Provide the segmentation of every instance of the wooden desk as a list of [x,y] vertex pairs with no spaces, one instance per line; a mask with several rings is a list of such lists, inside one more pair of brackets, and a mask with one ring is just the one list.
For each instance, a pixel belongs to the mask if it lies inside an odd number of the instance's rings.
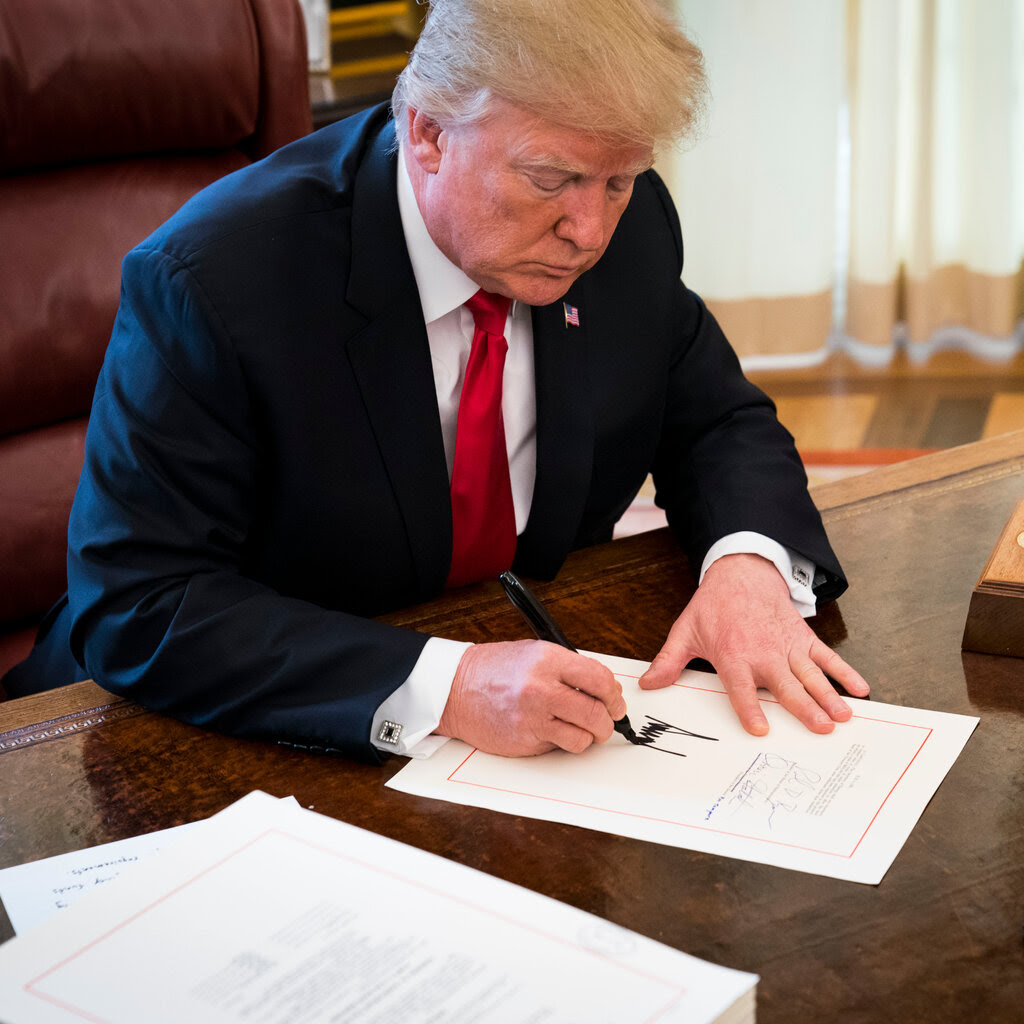
[[[879,700],[980,716],[982,721],[879,887],[860,885],[408,796],[383,788],[402,761],[375,769],[265,744],[231,740],[152,714],[86,684],[0,706],[0,865],[9,865],[204,817],[257,787],[279,796],[293,794],[306,806],[535,889],[701,957],[760,973],[759,1022],[1021,1022],[1024,1001],[1024,661],[961,653],[960,642],[971,590],[1011,509],[1024,493],[1024,434],[1017,433],[817,489],[837,551],[852,580],[851,591],[813,621],[821,636],[866,674]],[[570,635],[583,647],[649,659],[693,588],[693,574],[663,530],[576,554],[555,583],[539,588]],[[392,617],[394,621],[474,641],[524,636],[519,617],[493,584]]]

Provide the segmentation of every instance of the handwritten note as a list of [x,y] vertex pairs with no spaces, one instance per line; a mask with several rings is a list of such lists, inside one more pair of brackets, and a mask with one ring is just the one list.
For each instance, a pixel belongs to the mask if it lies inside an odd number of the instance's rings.
[[119,876],[122,871],[133,866],[171,842],[197,823],[184,825],[16,866],[0,869],[0,896],[16,933],[24,932],[69,906],[84,895]]
[[636,684],[646,664],[596,654],[622,681],[630,716],[642,744],[634,746],[618,735],[575,756],[558,750],[535,758],[503,759],[452,741],[427,760],[408,764],[387,785],[411,793],[607,831],[657,842],[867,883],[879,882],[977,724],[977,718],[892,706],[873,701],[850,700],[854,717],[825,736],[810,733],[763,691],[760,702],[771,727],[768,737],[753,737],[743,731],[716,675],[686,671],[673,687],[643,692]]
[[[209,820],[201,820],[10,867],[0,870],[0,896],[15,932],[19,934],[29,930],[98,888],[113,880]],[[296,804],[294,797],[285,797],[287,803]]]

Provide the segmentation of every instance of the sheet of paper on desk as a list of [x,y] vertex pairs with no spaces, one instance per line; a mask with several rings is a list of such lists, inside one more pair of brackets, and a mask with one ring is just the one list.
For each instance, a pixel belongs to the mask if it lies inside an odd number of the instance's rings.
[[665,844],[866,883],[879,883],[978,722],[976,718],[851,699],[854,717],[826,736],[811,734],[763,691],[761,704],[771,726],[768,737],[752,737],[741,729],[717,675],[687,671],[673,687],[642,692],[636,683],[648,663],[592,654],[609,666],[622,683],[633,729],[652,742],[636,747],[617,735],[577,756],[558,751],[532,758],[501,758],[451,740],[428,760],[411,761],[386,784],[409,793],[600,830]]
[[[57,912],[66,908],[97,887],[111,881],[182,836],[188,830],[202,826],[207,819],[181,825],[58,855],[6,868],[0,870],[0,898],[16,933],[20,934],[36,926]],[[295,803],[294,797],[286,797],[288,801]]]
[[0,869],[0,896],[15,932],[20,934],[39,924],[95,888],[112,880],[166,845],[198,822],[183,825],[11,867]]
[[472,869],[255,792],[139,865],[36,928],[0,947],[0,1006],[5,1024],[60,1024],[103,1021],[107,1024],[229,1024],[357,1024],[381,1021],[510,1022],[729,1022],[753,1021],[755,976],[706,963],[578,910]]

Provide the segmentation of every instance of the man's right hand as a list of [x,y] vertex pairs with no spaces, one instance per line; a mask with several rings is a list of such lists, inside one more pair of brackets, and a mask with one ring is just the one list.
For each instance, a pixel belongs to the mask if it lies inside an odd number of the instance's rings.
[[620,685],[610,670],[598,662],[546,641],[525,640],[512,642],[478,644],[468,649],[461,659],[443,715],[435,733],[458,738],[486,752],[507,756],[535,755],[557,748],[578,754],[595,742],[605,742],[613,733],[613,723],[627,712]]

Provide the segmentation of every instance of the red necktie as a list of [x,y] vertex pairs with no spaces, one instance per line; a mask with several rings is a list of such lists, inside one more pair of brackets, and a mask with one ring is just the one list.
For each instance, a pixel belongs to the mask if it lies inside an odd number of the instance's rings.
[[516,530],[501,404],[503,372],[507,346],[503,331],[511,299],[479,290],[466,304],[474,316],[475,329],[460,398],[451,484],[453,553],[447,586],[455,587],[497,576],[510,567],[516,548]]

